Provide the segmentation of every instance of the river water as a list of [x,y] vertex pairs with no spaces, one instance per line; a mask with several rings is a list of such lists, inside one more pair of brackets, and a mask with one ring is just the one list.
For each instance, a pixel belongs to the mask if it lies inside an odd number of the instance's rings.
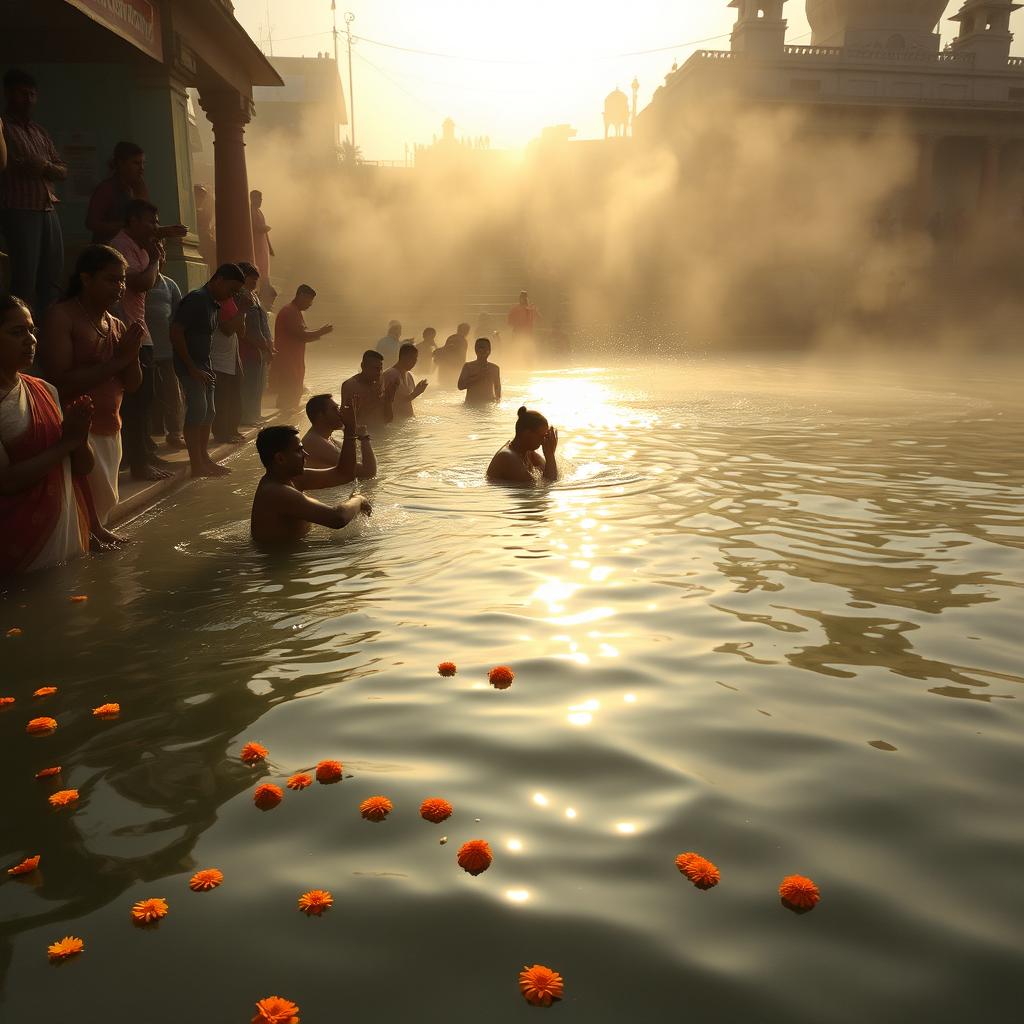
[[[18,583],[0,602],[3,662],[1,693],[19,698],[0,714],[4,866],[41,852],[39,872],[1,883],[3,1019],[11,1024],[245,1022],[259,997],[282,994],[300,1004],[302,1022],[519,1021],[534,1013],[517,992],[523,964],[546,963],[565,977],[565,1000],[550,1012],[565,1021],[831,1022],[1017,1020],[1024,944],[1021,624],[1024,620],[1024,422],[1020,374],[995,365],[922,376],[735,360],[508,373],[503,408],[469,413],[453,392],[427,391],[416,422],[377,440],[381,477],[362,486],[376,514],[337,537],[320,530],[290,557],[254,552],[246,527],[258,465],[251,449],[233,458],[231,479],[190,485],[131,527],[132,547]],[[562,483],[521,492],[486,485],[482,475],[523,401],[544,410],[561,430]],[[270,813],[254,809],[252,791],[327,757],[345,762],[345,781],[291,793]],[[814,878],[823,901],[799,917],[781,906],[776,887],[791,872]],[[702,893],[676,871],[674,857],[697,850],[721,868],[721,885]],[[460,843],[488,839],[495,862],[475,879],[455,863]],[[133,901],[164,896],[171,913],[152,931],[131,926]],[[47,964],[46,945],[70,933],[85,939],[86,953],[58,968]],[[295,899],[311,887],[331,890],[336,904],[322,919],[301,915]],[[440,826],[419,819],[418,804],[429,795],[449,799],[456,813]],[[358,803],[380,793],[395,803],[387,822],[363,822]],[[324,358],[310,367],[314,384],[335,389],[349,370]],[[192,871],[217,866],[225,883],[210,894],[189,892]],[[75,810],[51,811],[45,795],[63,785],[81,790]],[[250,739],[269,747],[270,763],[250,770],[237,756]],[[53,714],[59,731],[42,739],[23,734],[32,714]],[[505,663],[517,672],[509,690],[488,686],[487,669]],[[117,721],[96,721],[89,709],[108,700],[123,705]],[[35,782],[35,770],[61,763],[61,781]],[[44,683],[60,689],[43,702],[28,696]],[[459,674],[441,679],[435,665],[450,658]]]

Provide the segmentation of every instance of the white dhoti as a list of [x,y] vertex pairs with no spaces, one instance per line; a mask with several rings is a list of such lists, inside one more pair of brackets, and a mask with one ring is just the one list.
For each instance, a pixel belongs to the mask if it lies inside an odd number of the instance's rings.
[[88,479],[94,505],[99,523],[107,527],[109,516],[118,502],[118,477],[122,454],[121,436],[119,432],[112,435],[98,435],[90,433],[89,440],[95,459],[95,466]]

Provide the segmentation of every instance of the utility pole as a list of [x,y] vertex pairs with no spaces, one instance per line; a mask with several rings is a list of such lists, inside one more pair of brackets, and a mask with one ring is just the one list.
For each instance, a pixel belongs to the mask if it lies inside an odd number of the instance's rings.
[[352,39],[351,26],[356,16],[351,12],[345,12],[348,52],[349,94],[350,126],[350,135],[353,148],[353,156],[356,147],[355,116],[355,103],[353,83],[352,56]]

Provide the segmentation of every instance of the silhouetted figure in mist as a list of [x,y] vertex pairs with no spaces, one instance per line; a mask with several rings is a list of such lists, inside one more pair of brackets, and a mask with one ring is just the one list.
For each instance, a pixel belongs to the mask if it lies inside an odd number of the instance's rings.
[[424,329],[421,342],[416,345],[419,352],[419,363],[422,372],[431,373],[434,368],[434,355],[437,350],[436,337],[436,329],[432,327],[428,327]]
[[501,384],[500,369],[496,364],[489,362],[491,351],[491,342],[487,337],[477,338],[475,344],[476,360],[464,364],[458,382],[458,389],[466,391],[466,405],[481,406],[501,402]]
[[462,368],[465,364],[468,352],[468,337],[471,325],[467,323],[459,323],[456,333],[447,338],[444,346],[435,352],[434,357],[435,363],[438,369],[439,383],[446,387],[455,387]]
[[[556,457],[558,433],[541,413],[521,407],[518,412],[514,438],[495,454],[487,470],[487,478],[492,482],[532,485],[540,479],[550,482],[557,480],[559,475]],[[543,455],[538,454],[538,449],[543,450]]]
[[507,319],[512,330],[513,336],[532,336],[534,332],[537,321],[542,319],[536,307],[530,303],[528,294],[525,290],[520,293],[518,304],[512,308],[508,315]]

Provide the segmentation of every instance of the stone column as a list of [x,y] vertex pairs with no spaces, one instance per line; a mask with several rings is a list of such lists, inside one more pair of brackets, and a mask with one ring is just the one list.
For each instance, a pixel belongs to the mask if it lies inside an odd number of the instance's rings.
[[215,191],[215,213],[218,263],[246,261],[253,262],[254,256],[248,181],[245,155],[244,130],[252,115],[252,100],[231,89],[200,89],[200,103],[212,126],[214,135]]

